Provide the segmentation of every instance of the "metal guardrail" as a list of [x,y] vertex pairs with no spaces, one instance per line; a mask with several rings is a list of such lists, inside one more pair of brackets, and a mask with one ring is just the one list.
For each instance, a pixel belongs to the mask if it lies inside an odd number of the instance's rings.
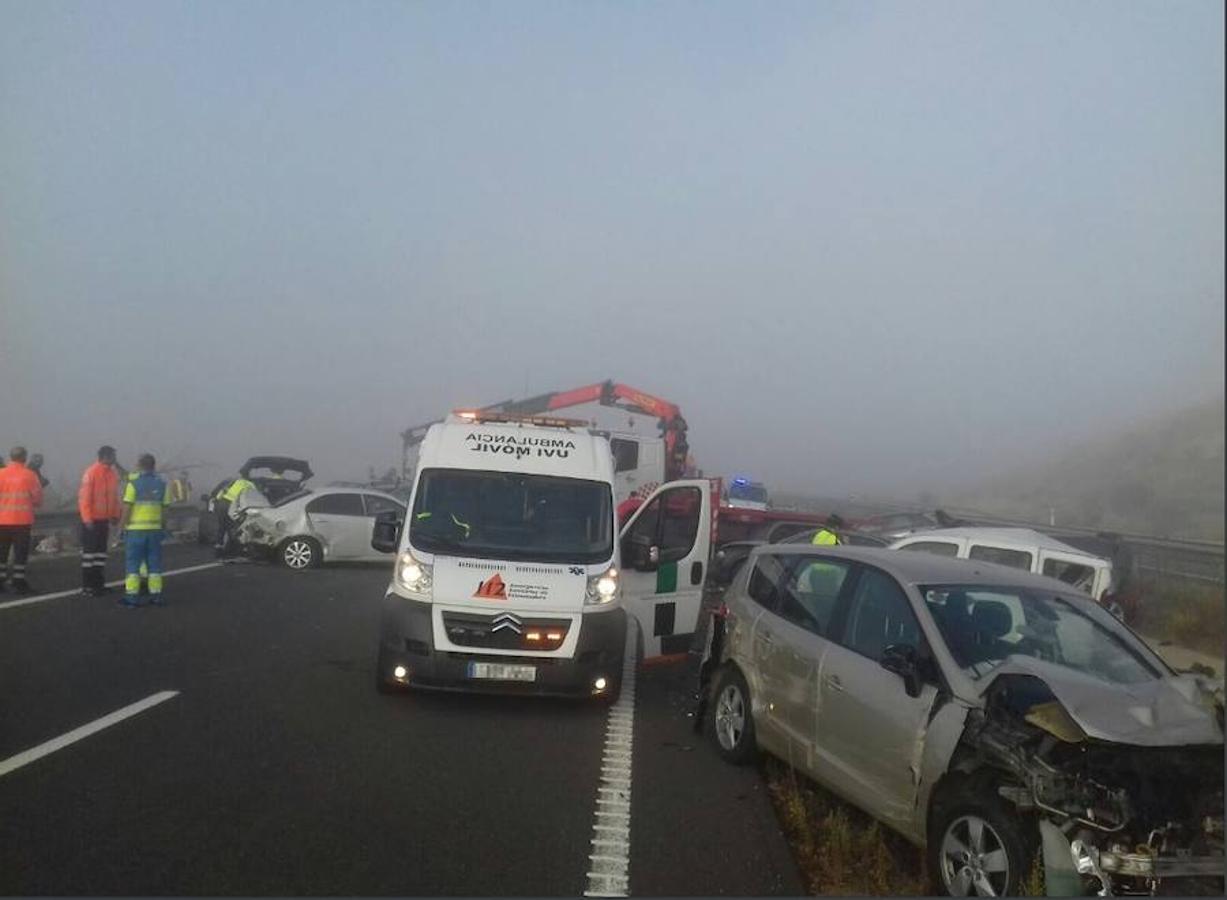
[[[64,538],[67,546],[75,547],[79,539],[80,518],[78,512],[73,509],[37,513],[32,532],[33,541],[35,545],[43,538],[54,535]],[[166,511],[166,521],[172,530],[184,530],[189,526],[193,528],[202,510],[201,505],[184,503],[168,507]]]
[[[1184,579],[1204,584],[1224,584],[1227,580],[1224,573],[1225,547],[1222,542],[1175,538],[1111,531],[1131,550],[1138,571],[1155,577]],[[1109,533],[1108,529],[1079,526],[1057,526],[994,516],[975,510],[943,507],[951,516],[978,526],[1028,528],[1050,535],[1096,555],[1111,556],[1110,544],[1098,536]],[[803,498],[789,495],[790,505],[821,511],[836,509],[847,509],[872,515],[911,512],[933,512],[918,509],[914,503],[892,505],[878,501],[842,501],[832,498]]]

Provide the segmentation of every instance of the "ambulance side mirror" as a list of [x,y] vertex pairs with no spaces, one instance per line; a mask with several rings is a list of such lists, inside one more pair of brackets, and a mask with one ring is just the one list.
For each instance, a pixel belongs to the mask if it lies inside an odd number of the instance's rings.
[[387,510],[376,515],[373,527],[371,541],[372,549],[382,553],[394,553],[398,547],[403,519],[397,510]]

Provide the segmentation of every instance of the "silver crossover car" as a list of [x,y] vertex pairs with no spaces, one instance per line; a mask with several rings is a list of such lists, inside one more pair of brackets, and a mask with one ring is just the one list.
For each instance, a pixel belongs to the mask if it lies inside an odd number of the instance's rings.
[[758,746],[789,763],[926,850],[935,891],[956,895],[1018,895],[1037,858],[1042,859],[1049,894],[1152,892],[1158,888],[1223,890],[1223,705],[1199,677],[1176,674],[1126,627],[1086,596],[1053,579],[987,563],[878,549],[777,544],[755,548],[729,588],[715,617],[702,671],[710,682],[705,723],[719,753],[732,763],[749,760]]
[[403,518],[406,504],[391,495],[367,489],[347,488],[325,488],[294,494],[273,505],[247,508],[238,527],[240,543],[246,552],[270,554],[290,569],[306,569],[325,562],[342,561],[385,561],[387,557],[371,548],[371,539],[375,518],[379,513],[393,511]]

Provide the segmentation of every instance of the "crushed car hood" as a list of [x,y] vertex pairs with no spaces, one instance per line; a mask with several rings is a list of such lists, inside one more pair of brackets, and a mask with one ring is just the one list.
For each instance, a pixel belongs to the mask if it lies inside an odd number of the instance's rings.
[[1090,738],[1117,743],[1152,747],[1215,744],[1223,744],[1224,736],[1215,709],[1215,698],[1196,676],[1171,676],[1137,684],[1110,683],[1056,664],[1028,657],[1011,656],[984,679],[980,694],[986,693],[996,679],[1006,675],[1028,675],[1041,679],[1069,714]]

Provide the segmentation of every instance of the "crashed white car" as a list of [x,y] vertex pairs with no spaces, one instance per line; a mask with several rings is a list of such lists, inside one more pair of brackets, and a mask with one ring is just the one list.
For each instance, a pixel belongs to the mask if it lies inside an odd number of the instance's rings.
[[1038,856],[1042,857],[1049,894],[1152,893],[1160,884],[1182,890],[1223,890],[1223,705],[1199,677],[1176,674],[1132,632],[1093,601],[1060,581],[992,564],[889,550],[778,544],[756,548],[724,596],[703,667],[710,734],[720,754],[733,763],[747,761],[760,746],[926,849],[935,891],[955,895],[1018,895]]
[[289,568],[297,570],[310,568],[326,562],[347,561],[383,561],[387,558],[371,547],[371,537],[377,514],[393,511],[403,520],[406,504],[391,495],[367,489],[343,488],[325,488],[294,494],[271,506],[251,506],[244,509],[238,528],[239,543],[249,555],[268,554]]

